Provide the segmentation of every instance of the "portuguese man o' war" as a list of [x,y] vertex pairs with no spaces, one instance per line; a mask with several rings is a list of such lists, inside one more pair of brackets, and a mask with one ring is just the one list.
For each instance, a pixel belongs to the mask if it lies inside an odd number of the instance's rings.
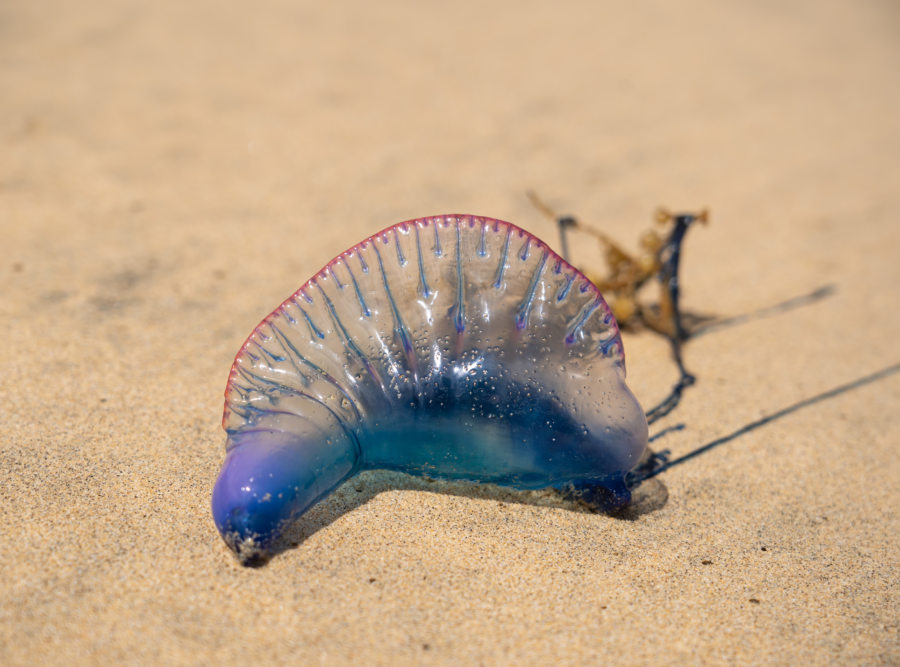
[[227,454],[211,497],[215,523],[226,542],[243,561],[266,557],[287,528],[310,507],[360,470],[386,469],[433,478],[485,482],[524,490],[552,488],[604,511],[624,506],[631,497],[626,476],[649,456],[647,417],[625,383],[624,353],[617,324],[598,288],[539,239],[506,221],[471,216],[442,216],[399,223],[342,252],[258,325],[237,354],[227,384],[223,425],[227,433]]

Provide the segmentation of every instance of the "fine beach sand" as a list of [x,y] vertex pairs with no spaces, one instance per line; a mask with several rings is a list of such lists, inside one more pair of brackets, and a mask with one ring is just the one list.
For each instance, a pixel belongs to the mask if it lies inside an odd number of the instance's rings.
[[[0,494],[5,519],[0,542],[0,664],[497,663],[898,664],[900,372],[893,372],[803,407],[674,467],[642,487],[637,508],[623,518],[589,514],[539,496],[379,474],[356,478],[299,522],[288,547],[263,568],[241,568],[217,534],[209,512],[210,492],[223,457],[222,394],[232,357],[256,323],[338,252],[392,222],[458,211],[510,220],[557,246],[556,228],[526,200],[527,188],[634,249],[656,206],[711,209],[711,225],[691,230],[684,252],[683,299],[688,312],[724,318],[749,316],[696,337],[685,347],[686,363],[699,379],[676,412],[651,427],[652,434],[680,424],[652,444],[676,458],[767,415],[900,362],[900,8],[893,2],[683,3],[452,3],[254,3],[240,10],[226,3],[18,2],[0,7],[0,327]],[[625,336],[629,385],[646,407],[663,397],[676,375],[664,339],[638,331]],[[588,237],[574,248],[577,264],[597,267],[601,256]]]

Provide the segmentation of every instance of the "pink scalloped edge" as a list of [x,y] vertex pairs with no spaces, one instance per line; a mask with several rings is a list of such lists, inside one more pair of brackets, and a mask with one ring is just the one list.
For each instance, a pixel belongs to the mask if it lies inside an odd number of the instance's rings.
[[[300,297],[310,301],[304,292],[321,277],[325,277],[337,262],[348,259],[371,243],[381,242],[387,246],[391,241],[390,232],[398,230],[405,232],[412,226],[426,228],[431,224],[440,224],[444,227],[448,227],[452,224],[467,224],[471,228],[484,223],[496,233],[503,229],[511,229],[520,238],[524,238],[535,244],[535,247],[548,253],[548,260],[555,261],[554,272],[558,273],[567,268],[573,271],[577,280],[581,279],[580,292],[593,291],[609,319],[609,326],[615,330],[615,335],[620,336],[618,324],[601,292],[580,270],[570,264],[538,237],[512,223],[490,217],[461,214],[450,214],[412,219],[393,224],[373,234],[337,255],[296,290],[256,325],[237,352],[230,369],[224,395],[226,400],[222,420],[224,427],[229,415],[228,400],[239,361],[244,355],[255,335],[266,336],[260,329],[276,317],[293,299]],[[625,356],[620,337],[618,346],[624,370]]]

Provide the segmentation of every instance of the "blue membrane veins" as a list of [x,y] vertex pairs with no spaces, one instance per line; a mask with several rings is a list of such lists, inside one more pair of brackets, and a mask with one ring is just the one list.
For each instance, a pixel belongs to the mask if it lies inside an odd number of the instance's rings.
[[[596,287],[539,240],[505,221],[465,216],[445,216],[397,224],[345,252],[274,311],[254,331],[236,357],[227,388],[223,423],[227,433],[226,457],[212,496],[213,517],[226,543],[245,561],[266,557],[287,528],[310,507],[360,470],[384,469],[437,478],[487,482],[519,489],[555,488],[601,510],[616,509],[631,499],[625,476],[647,456],[647,423],[642,409],[624,382],[625,367],[618,327]],[[352,274],[352,264],[379,269]],[[510,253],[511,240],[523,251]]]

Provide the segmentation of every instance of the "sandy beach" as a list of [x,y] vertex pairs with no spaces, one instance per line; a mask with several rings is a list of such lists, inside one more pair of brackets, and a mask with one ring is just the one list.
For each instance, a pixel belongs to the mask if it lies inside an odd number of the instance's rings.
[[[158,5],[107,0],[68,2],[7,2],[0,10],[0,324],[7,333],[0,354],[0,498],[8,516],[0,545],[0,664],[31,664],[897,664],[900,660],[900,461],[900,38],[900,7],[893,2],[652,3],[302,3],[274,0],[238,7],[202,0]],[[691,230],[683,255],[682,295],[685,311],[721,322],[688,340],[684,361],[698,379],[675,412],[651,426],[652,447],[677,459],[772,415],[773,419],[679,463],[638,489],[636,507],[621,517],[590,513],[541,495],[373,472],[356,477],[299,521],[286,548],[263,567],[242,567],[222,541],[210,516],[210,494],[224,456],[222,397],[232,358],[255,325],[337,253],[389,224],[430,214],[469,213],[509,220],[556,246],[558,230],[524,196],[528,189],[634,250],[656,207],[711,210],[711,224]],[[644,407],[661,400],[677,376],[665,340],[649,331],[624,333],[629,385]],[[602,267],[602,254],[590,239],[574,246],[575,264]]]

